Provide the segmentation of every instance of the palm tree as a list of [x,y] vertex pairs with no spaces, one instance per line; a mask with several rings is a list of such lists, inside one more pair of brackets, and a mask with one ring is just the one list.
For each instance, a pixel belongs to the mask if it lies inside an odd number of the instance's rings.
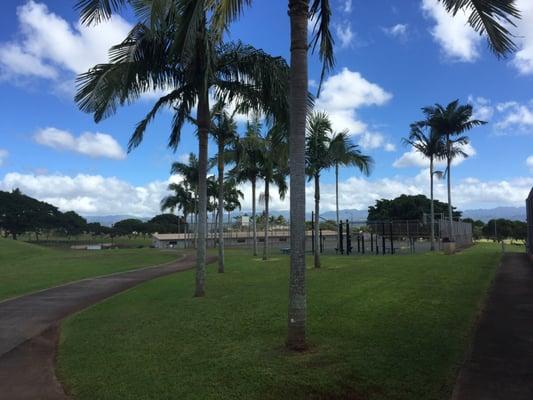
[[315,229],[313,238],[314,246],[314,268],[320,268],[319,235],[319,231],[320,185],[320,176],[322,171],[332,167],[332,161],[329,156],[329,152],[331,140],[330,136],[332,132],[331,123],[327,114],[322,112],[315,112],[310,116],[307,128],[306,147],[306,172],[310,180],[314,179],[314,199],[315,203],[314,222]]
[[194,153],[190,153],[188,159],[188,163],[178,162],[174,162],[171,167],[170,173],[180,175],[183,177],[183,182],[187,191],[191,191],[193,194],[192,198],[193,202],[193,210],[191,214],[194,216],[194,224],[195,228],[194,233],[194,246],[197,247],[198,227],[198,198],[199,176],[199,161]]
[[[188,215],[195,212],[195,203],[191,194],[189,190],[186,185],[174,183],[168,184],[168,190],[173,192],[175,194],[169,195],[162,199],[161,204],[161,210],[164,211],[168,209],[173,213],[176,209],[182,211],[185,223],[186,230],[185,231],[186,235],[188,233],[187,224],[187,219]],[[179,228],[178,231],[179,234]]]
[[230,176],[235,179],[237,183],[250,182],[252,187],[252,222],[253,244],[253,255],[257,257],[257,233],[256,210],[256,188],[257,182],[260,172],[260,167],[259,163],[263,153],[263,139],[261,136],[261,124],[257,115],[247,122],[247,126],[245,136],[237,141],[233,157],[236,164],[234,168],[230,171]]
[[[368,176],[374,162],[370,156],[362,154],[358,146],[350,141],[349,135],[347,130],[332,134],[329,152],[332,162],[335,168],[335,177],[336,187],[335,191],[336,195],[336,223],[339,227],[339,192],[338,188],[339,184],[339,166],[353,166],[359,169],[364,175]],[[338,238],[337,248],[339,248],[339,235]]]
[[[408,137],[401,139],[404,143],[413,147],[414,149],[425,157],[429,159],[430,165],[430,214],[431,232],[430,230],[431,251],[435,251],[435,226],[434,203],[434,176],[443,174],[439,171],[434,171],[434,162],[445,157],[445,144],[443,136],[441,135],[435,130],[429,127],[428,121],[419,121],[410,125],[411,129]],[[423,131],[426,127],[427,134]]]
[[264,180],[265,188],[260,200],[263,200],[265,206],[264,213],[265,218],[263,250],[263,260],[268,260],[268,241],[269,217],[270,185],[275,184],[278,188],[280,198],[283,200],[287,191],[286,177],[288,173],[287,155],[288,151],[286,139],[286,134],[281,126],[274,126],[262,141],[262,151],[259,164],[260,164],[259,176]]
[[448,203],[449,237],[450,242],[454,240],[453,225],[453,215],[451,195],[451,163],[458,150],[456,145],[468,143],[468,137],[459,135],[477,126],[487,123],[480,120],[472,119],[473,109],[472,104],[460,105],[458,99],[450,103],[445,107],[439,104],[435,104],[435,106],[424,107],[422,110],[426,116],[427,123],[430,127],[434,131],[445,139],[445,154],[447,166],[446,170],[447,182]]
[[212,128],[211,133],[217,144],[218,151],[217,155],[218,177],[218,254],[218,273],[224,273],[224,228],[223,224],[224,210],[224,168],[226,156],[226,148],[230,143],[234,143],[237,138],[237,126],[233,118],[225,111],[222,102],[213,109]]
[[244,195],[242,191],[238,189],[235,180],[231,179],[227,179],[224,185],[224,210],[228,212],[228,225],[231,221],[230,216],[231,212],[238,208],[240,211],[241,207],[240,199],[244,199]]
[[[321,82],[327,72],[334,67],[333,40],[330,30],[331,9],[329,0],[288,0],[288,7],[290,22],[290,83],[289,87],[290,131],[291,255],[289,283],[288,327],[287,344],[288,348],[296,351],[306,349],[306,301],[305,278],[305,200],[305,142],[308,87],[308,70],[307,63],[309,46],[313,49],[317,47],[323,63]],[[461,10],[469,10],[469,24],[478,32],[487,34],[490,48],[500,57],[516,50],[511,34],[506,27],[507,24],[515,25],[512,18],[519,18],[520,14],[516,8],[514,0],[441,0],[448,12],[454,15]],[[214,38],[221,38],[231,22],[239,17],[252,0],[205,0],[204,4],[211,13],[215,32]],[[136,0],[79,0],[77,7],[81,9],[82,23],[90,24],[109,17],[113,11],[128,3],[134,4],[143,2]],[[311,41],[311,46],[308,45],[308,19],[315,20],[314,29],[315,33]],[[192,26],[199,26],[197,20],[190,18]],[[167,9],[159,1],[160,9]],[[198,18],[198,13],[190,13]]]
[[[173,107],[175,113],[168,145],[175,149],[178,145],[183,124],[196,105],[197,113],[199,145],[198,220],[198,239],[195,296],[200,297],[205,295],[207,205],[207,177],[208,135],[210,126],[209,91],[213,92],[217,99],[237,103],[240,110],[261,109],[267,114],[287,120],[288,67],[283,59],[272,57],[255,48],[238,43],[223,43],[211,29],[207,16],[209,9],[207,0],[192,1],[186,0],[160,1],[157,8],[148,0],[129,1],[140,21],[124,41],[110,50],[110,63],[98,65],[78,77],[78,89],[76,100],[81,110],[94,114],[96,122],[115,112],[117,106],[137,100],[142,93],[155,89],[171,91],[166,95],[161,97],[143,120],[139,122],[129,142],[130,151],[141,143],[147,126],[162,107]],[[101,17],[108,17],[111,10],[127,2],[118,0],[103,1],[82,0],[79,4],[82,8],[82,20],[90,22]]]

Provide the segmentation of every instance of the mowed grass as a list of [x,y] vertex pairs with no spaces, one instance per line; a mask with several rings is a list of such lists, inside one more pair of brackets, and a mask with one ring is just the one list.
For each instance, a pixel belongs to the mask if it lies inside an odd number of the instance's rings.
[[286,332],[288,258],[275,254],[268,263],[251,257],[245,251],[227,251],[227,273],[217,274],[214,266],[210,266],[206,298],[192,298],[194,274],[190,271],[158,279],[116,296],[70,318],[63,324],[58,357],[58,374],[75,400],[110,399],[324,399],[445,399],[449,398],[459,364],[463,359],[475,321],[500,258],[499,248],[489,245],[479,245],[462,253],[450,256],[432,254],[408,256],[324,257],[322,270],[308,270],[308,317],[309,351],[298,354],[287,352],[283,346]]
[[138,268],[162,263],[170,261],[178,257],[177,253],[164,252],[153,249],[126,249],[93,251],[58,249],[40,246],[10,239],[0,239],[0,300],[80,279]]

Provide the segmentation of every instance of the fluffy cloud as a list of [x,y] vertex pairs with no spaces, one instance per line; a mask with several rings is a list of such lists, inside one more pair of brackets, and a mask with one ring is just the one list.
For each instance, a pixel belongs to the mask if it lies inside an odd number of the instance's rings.
[[29,76],[52,79],[63,77],[61,71],[78,74],[84,72],[97,63],[107,62],[109,48],[113,45],[120,43],[131,29],[131,25],[119,16],[115,16],[110,20],[93,27],[86,27],[79,23],[72,25],[61,17],[51,12],[46,5],[32,0],[17,8],[17,15],[20,33],[14,41],[0,44],[0,76],[6,77]]
[[491,121],[495,132],[500,135],[511,134],[524,134],[533,133],[533,99],[528,102],[522,103],[515,101],[507,101],[494,104],[488,99],[481,97],[477,97],[469,96],[469,102],[474,106],[474,118],[481,119],[487,121]]
[[455,61],[472,62],[476,60],[479,56],[479,45],[483,38],[475,32],[468,24],[468,17],[463,11],[459,11],[454,17],[447,12],[441,2],[437,0],[422,0],[422,8],[426,16],[435,22],[435,26],[431,29],[431,33],[436,42],[439,44],[445,56]]
[[370,150],[381,148],[388,152],[392,152],[396,150],[396,148],[394,144],[387,142],[385,136],[379,132],[375,132],[367,131],[362,134],[358,143],[361,147],[365,149]]
[[39,144],[59,150],[72,151],[95,158],[124,159],[126,156],[124,151],[118,142],[111,136],[107,134],[96,132],[97,133],[86,132],[77,137],[66,131],[50,127],[38,131],[34,136],[34,140]]
[[343,11],[347,13],[350,13],[352,10],[352,0],[345,0],[343,6]]
[[7,190],[18,188],[24,193],[58,206],[63,211],[72,210],[87,215],[131,214],[141,216],[150,216],[159,212],[161,199],[168,194],[167,187],[170,182],[178,182],[182,179],[174,175],[167,181],[155,181],[142,186],[136,186],[115,177],[104,177],[100,175],[90,175],[80,174],[73,176],[58,174],[45,175],[23,174],[14,172],[6,174],[0,182],[0,189]]
[[[359,119],[357,115],[357,110],[362,107],[371,106],[380,106],[386,104],[393,96],[378,85],[365,80],[358,72],[354,72],[344,67],[341,72],[326,79],[323,85],[321,96],[316,102],[315,109],[326,111],[329,115],[332,122],[333,129],[340,131],[346,129],[353,135],[363,135],[361,141],[369,148],[375,148],[387,144],[381,133],[377,132],[371,132],[367,124]],[[379,145],[375,144],[379,141]]]
[[339,39],[341,47],[344,48],[351,46],[355,37],[353,32],[352,31],[351,23],[347,22],[340,24],[335,24],[335,31],[338,39]]
[[519,45],[519,49],[515,55],[512,63],[518,70],[521,74],[528,75],[533,74],[533,3],[529,0],[517,0],[516,5],[521,13],[521,19],[517,23],[517,40]]
[[401,39],[405,39],[407,38],[408,30],[408,25],[406,24],[397,24],[390,27],[382,28],[383,30],[387,35]]
[[533,155],[529,156],[526,160],[526,164],[530,169],[533,174]]
[[[166,188],[170,182],[180,182],[182,177],[174,176],[165,181],[160,180],[137,186],[115,177],[80,174],[73,176],[58,174],[24,174],[13,172],[5,175],[0,181],[0,190],[11,190],[19,187],[22,192],[55,205],[64,211],[73,210],[84,215],[100,215],[123,214],[142,216],[152,216],[160,212],[160,200],[169,193]],[[381,198],[393,198],[402,194],[429,194],[429,171],[424,169],[414,176],[399,176],[377,179],[370,179],[354,176],[340,182],[339,191],[341,208],[365,209]],[[511,206],[521,206],[533,184],[533,177],[528,178],[517,178],[500,181],[483,181],[473,178],[452,181],[454,204],[464,209],[471,208],[487,208],[506,205]],[[321,211],[331,211],[335,209],[335,186],[330,183],[321,183]],[[289,210],[289,195],[281,201],[276,189],[272,188],[271,210],[276,211]],[[240,186],[245,196],[242,202],[243,211],[251,211],[251,185],[247,183]],[[440,200],[446,200],[446,180],[435,180],[435,197]],[[306,188],[306,209],[311,210],[313,206],[313,186],[310,182]],[[257,189],[258,196],[264,189],[260,183]],[[262,211],[262,205],[258,203],[258,211]]]
[[[393,166],[396,168],[417,167],[420,168],[429,168],[429,160],[425,157],[419,152],[412,149],[410,151],[406,152],[400,157],[394,161]],[[470,158],[476,154],[476,151],[470,143],[461,146],[461,148]],[[452,165],[456,166],[462,163],[466,159],[463,157],[457,157],[452,161]],[[443,160],[439,160],[435,162],[435,168],[445,168],[447,163]]]
[[9,154],[7,150],[1,149],[0,150],[0,166],[2,166],[5,160],[8,156]]

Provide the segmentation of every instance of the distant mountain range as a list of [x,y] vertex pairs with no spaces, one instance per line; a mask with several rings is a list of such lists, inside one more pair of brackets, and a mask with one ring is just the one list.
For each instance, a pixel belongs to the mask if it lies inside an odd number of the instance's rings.
[[480,220],[484,222],[487,222],[492,219],[496,219],[500,218],[504,219],[524,221],[526,220],[526,211],[525,207],[498,207],[490,209],[475,209],[467,210],[463,211],[463,218],[470,218],[474,220]]
[[[489,209],[472,209],[463,211],[463,218],[471,218],[475,220],[479,220],[486,222],[492,219],[496,219],[501,218],[505,219],[526,221],[526,212],[525,207],[497,207]],[[89,216],[85,217],[88,222],[98,222],[105,226],[111,226],[115,223],[121,220],[132,218],[140,219],[146,221],[151,218],[145,217],[139,217],[128,215],[109,215],[105,216]],[[349,209],[343,209],[338,211],[340,220],[363,221],[367,219],[367,210]],[[328,211],[321,214],[322,219],[336,220],[336,215],[335,211]],[[282,215],[288,219],[289,215],[289,210],[282,211],[272,211],[272,215],[277,216]],[[311,213],[306,213],[306,219],[311,220]],[[234,215],[238,215],[236,212]]]

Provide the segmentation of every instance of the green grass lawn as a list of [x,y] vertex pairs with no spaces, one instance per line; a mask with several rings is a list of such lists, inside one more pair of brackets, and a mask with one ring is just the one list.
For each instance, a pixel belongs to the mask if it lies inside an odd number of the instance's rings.
[[164,252],[153,249],[129,249],[93,251],[60,249],[45,247],[9,239],[0,239],[0,300],[87,277],[102,275],[166,262],[177,258],[177,253]]
[[75,399],[336,399],[449,399],[457,370],[469,341],[472,327],[500,258],[499,248],[489,245],[479,245],[460,254],[449,256],[431,254],[407,256],[324,257],[321,270],[308,269],[308,327],[310,351],[299,354],[288,353],[284,348],[286,329],[288,258],[277,254],[268,262],[253,259],[241,251],[227,251],[227,273],[217,274],[213,265],[208,272],[207,298],[192,298],[194,271],[189,271],[158,279],[116,296],[69,319],[63,324],[58,359],[58,374]]

